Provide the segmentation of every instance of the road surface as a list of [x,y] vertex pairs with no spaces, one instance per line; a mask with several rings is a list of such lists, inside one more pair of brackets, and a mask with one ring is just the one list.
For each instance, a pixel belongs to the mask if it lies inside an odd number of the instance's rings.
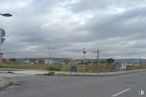
[[15,84],[15,85],[10,87],[6,90],[0,92],[0,97],[146,97],[145,93],[144,95],[139,95],[141,94],[139,93],[143,94],[143,91],[146,91],[146,72],[141,72],[137,73],[123,75],[115,76],[21,76],[23,77],[17,76],[9,77],[10,81],[11,79]]

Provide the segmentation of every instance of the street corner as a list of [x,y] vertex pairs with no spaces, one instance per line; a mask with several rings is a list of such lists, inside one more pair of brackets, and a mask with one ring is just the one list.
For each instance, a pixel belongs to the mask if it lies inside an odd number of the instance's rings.
[[0,78],[0,91],[7,88],[8,87],[14,84],[13,83],[13,82],[5,78],[1,77]]

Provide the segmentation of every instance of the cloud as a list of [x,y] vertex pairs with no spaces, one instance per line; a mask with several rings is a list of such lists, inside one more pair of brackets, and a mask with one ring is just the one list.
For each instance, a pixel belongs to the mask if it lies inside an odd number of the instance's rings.
[[82,49],[86,47],[88,51],[87,56],[89,58],[96,58],[96,54],[91,52],[94,50],[100,49],[102,58],[112,57],[117,58],[122,58],[127,57],[131,58],[141,56],[145,58],[146,57],[145,52],[146,43],[145,42],[146,19],[145,17],[146,5],[145,7],[146,0],[111,0],[42,0],[44,1],[36,0],[14,0],[16,1],[8,0],[0,0],[0,12],[3,13],[8,12],[13,14],[13,17],[9,18],[3,17],[0,18],[0,22],[1,28],[4,28],[6,32],[6,40],[2,47],[4,54],[5,52],[5,57],[48,57],[50,49],[53,57],[67,57],[82,58],[83,56]]

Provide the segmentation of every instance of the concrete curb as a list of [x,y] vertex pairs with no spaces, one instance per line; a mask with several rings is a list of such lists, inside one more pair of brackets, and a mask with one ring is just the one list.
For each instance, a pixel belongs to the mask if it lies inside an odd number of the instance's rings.
[[49,72],[54,72],[54,74],[48,74],[48,71],[40,70],[28,70],[20,69],[22,70],[18,69],[15,69],[14,71],[10,69],[9,69],[8,73],[16,74],[20,74],[35,75],[39,75],[54,76],[109,76],[122,75],[126,74],[139,72],[146,71],[146,69],[133,70],[125,71],[110,72],[103,72],[95,73],[91,73],[77,72],[78,73],[74,72],[70,72],[58,71],[51,71]]
[[121,75],[133,73],[141,72],[146,71],[146,69],[141,69],[143,70],[137,70],[125,71],[113,72],[99,73],[74,73],[74,71],[71,75],[71,73],[58,73],[56,74],[55,72],[55,76],[112,76]]
[[2,79],[3,81],[2,85],[0,85],[0,91],[5,89],[13,84],[12,82],[4,78],[0,77],[1,81]]

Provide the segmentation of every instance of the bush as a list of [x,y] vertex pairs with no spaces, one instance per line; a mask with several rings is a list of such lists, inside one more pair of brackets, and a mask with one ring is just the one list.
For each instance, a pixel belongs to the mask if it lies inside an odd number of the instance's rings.
[[46,69],[48,70],[55,71],[60,71],[60,70],[59,66],[50,66]]
[[55,75],[55,72],[51,71],[52,72],[49,72],[46,74],[43,75],[50,76]]

